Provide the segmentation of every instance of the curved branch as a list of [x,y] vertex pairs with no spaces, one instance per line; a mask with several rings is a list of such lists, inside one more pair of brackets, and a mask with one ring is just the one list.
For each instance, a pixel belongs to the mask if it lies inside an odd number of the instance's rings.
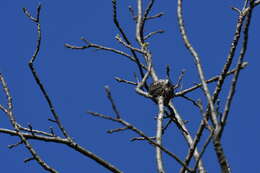
[[39,87],[44,97],[47,102],[49,107],[52,114],[55,119],[55,121],[61,131],[65,137],[70,138],[67,132],[63,126],[56,111],[52,102],[49,96],[37,73],[34,67],[34,62],[36,59],[38,54],[39,54],[41,42],[41,35],[40,16],[40,11],[41,7],[39,4],[39,6],[37,9],[37,19],[36,17],[35,21],[33,17],[28,14],[30,14],[26,8],[23,9],[24,13],[34,22],[36,23],[37,27],[37,36],[36,49],[33,55],[28,64],[29,67],[34,78],[34,79]]
[[210,92],[207,85],[205,77],[200,60],[200,58],[198,54],[194,48],[192,46],[187,36],[185,29],[184,22],[182,14],[182,0],[178,0],[177,12],[179,28],[181,33],[182,38],[186,47],[189,51],[193,57],[194,59],[195,64],[197,68],[198,74],[202,84],[202,88],[206,97],[210,108],[211,114],[212,119],[215,126],[218,126],[218,124],[216,112],[214,106],[213,101],[211,97]]

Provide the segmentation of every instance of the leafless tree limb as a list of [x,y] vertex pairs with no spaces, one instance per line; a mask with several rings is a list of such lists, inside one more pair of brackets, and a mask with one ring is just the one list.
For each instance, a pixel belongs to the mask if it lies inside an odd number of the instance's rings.
[[[202,87],[202,86],[201,82],[200,84],[198,84],[194,86],[189,88],[176,93],[175,92],[175,96],[181,96],[186,94],[199,88]],[[215,76],[207,80],[206,79],[206,83],[210,83],[218,81],[218,79],[221,77],[218,75],[216,76]],[[236,68],[235,68],[231,70],[226,74],[229,75],[234,74],[236,70]],[[243,69],[249,64],[247,62],[243,62],[240,68]]]
[[[162,145],[162,137],[163,123],[164,107],[164,100],[163,96],[161,96],[158,98],[158,102],[159,112],[157,118],[157,125],[156,136],[156,140],[157,144]],[[156,150],[156,157],[157,167],[158,173],[165,173],[163,163],[162,157],[162,153],[161,149],[157,147]]]
[[[47,142],[51,142],[63,144],[67,145],[68,147],[77,151],[83,155],[90,158],[98,163],[109,170],[114,173],[123,173],[119,169],[114,166],[95,154],[84,148],[78,144],[68,139],[57,136],[52,137],[40,135],[33,135],[30,133],[28,133],[20,132],[21,135],[24,136],[25,139],[38,140]],[[18,132],[14,130],[12,130],[0,128],[0,133],[3,133],[8,134],[14,136],[19,136]]]
[[159,148],[168,155],[176,160],[179,164],[183,166],[187,171],[192,172],[192,170],[185,165],[177,156],[162,146],[156,142],[155,142],[143,132],[139,129],[134,126],[128,122],[122,119],[117,119],[113,117],[107,115],[101,114],[96,112],[88,111],[89,114],[93,116],[108,120],[112,121],[117,122],[123,125],[134,132],[142,137],[147,141],[154,146]]
[[[41,41],[41,30],[40,21],[40,17],[39,13],[40,13],[41,6],[40,5],[37,9],[37,17],[34,21],[32,17],[28,17],[37,24],[37,36],[36,49],[33,55],[28,64],[34,78],[42,93],[48,104],[50,110],[59,128],[65,137],[70,138],[67,132],[63,126],[61,122],[57,113],[56,112],[52,102],[49,96],[37,73],[35,68],[34,67],[34,62],[36,59],[40,49]],[[30,14],[27,9],[24,8],[24,11],[26,15]]]
[[[36,50],[28,64],[32,73],[37,84],[40,88],[47,102],[55,120],[55,122],[67,140],[67,145],[76,150],[80,152],[86,156],[94,160],[104,167],[111,171],[116,173],[120,173],[121,171],[117,168],[111,164],[85,149],[75,142],[72,139],[68,134],[61,122],[58,115],[55,110],[51,100],[46,91],[37,74],[33,64],[36,59],[40,49],[41,38],[41,34],[40,21],[39,14],[37,14],[37,16],[36,20],[32,20],[34,19],[30,17],[30,19],[37,23],[37,27],[38,35],[37,39]],[[21,139],[25,144],[28,149],[32,154],[35,160],[46,169],[50,170],[52,172],[56,172],[56,170],[54,170],[47,165],[44,161],[42,161],[30,145],[26,139],[22,137],[24,136],[18,135],[22,138]],[[29,13],[30,14],[25,8],[24,11],[28,17]],[[40,6],[39,6],[37,11],[40,12]]]
[[207,85],[205,77],[200,60],[200,58],[198,54],[194,48],[192,46],[187,36],[185,29],[184,22],[182,14],[182,0],[178,0],[177,12],[179,27],[182,38],[186,47],[194,58],[195,65],[196,65],[200,80],[201,80],[203,90],[208,102],[210,108],[211,114],[212,119],[215,126],[217,126],[218,125],[217,118],[213,102]]
[[[242,46],[238,60],[235,73],[234,74],[232,81],[231,87],[229,91],[229,93],[227,97],[226,103],[222,117],[221,122],[221,129],[219,132],[219,136],[221,137],[223,131],[226,123],[227,118],[229,113],[232,100],[235,93],[235,91],[242,64],[243,64],[244,57],[247,49],[248,41],[248,36],[249,28],[252,16],[252,12],[254,7],[254,1],[251,0],[250,3],[250,8],[246,17],[246,21],[243,33],[244,36]],[[246,7],[245,5],[244,9]]]
[[127,48],[128,48],[136,52],[143,54],[144,54],[146,53],[142,50],[138,48],[136,48],[130,45],[123,41],[123,40],[119,35],[115,35],[117,36],[115,37],[118,42],[119,40],[119,44],[120,43]]
[[241,13],[238,18],[237,24],[233,40],[231,44],[227,59],[222,70],[221,74],[220,74],[218,79],[216,88],[213,94],[213,102],[215,102],[218,97],[219,94],[223,85],[224,81],[227,76],[228,71],[232,63],[233,59],[237,46],[238,42],[240,38],[240,34],[244,19],[244,15]]
[[202,148],[202,150],[199,154],[198,160],[196,161],[194,169],[196,171],[198,167],[199,163],[199,162],[207,148],[207,147],[209,144],[212,138],[214,133],[213,134],[213,129],[207,139]]
[[[65,44],[65,47],[72,49],[81,50],[89,48],[94,48],[98,50],[103,50],[115,53],[119,55],[121,55],[136,63],[136,59],[132,56],[124,52],[113,48],[107,47],[100,45],[88,42],[88,44],[84,46],[77,46],[69,44]],[[142,64],[140,64],[142,68],[146,69],[146,67]],[[81,38],[85,40],[87,39]]]
[[38,162],[43,169],[49,172],[53,173],[57,173],[57,171],[49,166],[46,162],[41,159],[41,158],[31,145],[19,130],[19,126],[17,122],[16,121],[15,117],[12,110],[13,108],[12,98],[8,88],[7,84],[2,75],[1,73],[0,76],[0,81],[3,87],[5,93],[7,97],[8,107],[6,114],[7,115],[10,122],[15,130],[16,134],[20,139],[22,141],[19,143],[23,143],[28,150],[31,154],[33,159]]
[[[183,130],[181,130],[182,134],[186,140],[190,148],[192,147],[194,142],[191,135],[189,131],[186,127],[180,115],[177,110],[173,104],[174,103],[170,103],[169,105],[174,112],[175,114],[175,116],[178,122]],[[194,148],[194,153],[192,153],[192,157],[193,155],[196,160],[199,160],[199,164],[199,172],[205,173],[204,172],[206,171],[203,165],[201,159],[200,161],[199,158],[199,153],[195,146]],[[184,170],[185,172],[185,169]]]
[[[120,25],[118,21],[117,14],[117,0],[112,0],[113,14],[113,19],[114,23],[122,36],[126,43],[131,46],[131,44],[129,40],[124,31]],[[137,66],[139,70],[140,74],[143,79],[144,76],[144,72],[142,68],[141,63],[138,57],[135,52],[131,48],[130,50],[136,61]],[[147,90],[148,88],[148,87],[146,83],[144,85]]]
[[[231,169],[227,159],[223,148],[221,139],[231,107],[232,102],[238,82],[240,71],[246,67],[248,63],[243,61],[247,50],[250,22],[252,18],[253,9],[260,4],[260,0],[245,0],[242,9],[235,7],[231,7],[237,14],[237,22],[227,57],[222,69],[219,74],[206,80],[205,73],[199,54],[192,45],[188,37],[184,23],[183,14],[183,0],[177,0],[177,16],[180,34],[183,40],[185,46],[192,56],[201,83],[195,84],[192,87],[182,90],[182,80],[184,76],[184,72],[181,73],[176,83],[171,82],[170,67],[166,66],[166,79],[159,78],[160,74],[155,70],[155,66],[149,44],[146,40],[159,33],[163,33],[165,30],[159,30],[144,34],[145,25],[149,20],[160,18],[165,13],[150,14],[155,4],[155,0],[144,1],[142,0],[136,0],[136,14],[133,8],[129,5],[129,10],[135,23],[135,37],[137,44],[132,44],[126,34],[127,33],[120,24],[118,18],[118,9],[117,0],[112,0],[113,21],[119,34],[114,38],[128,50],[125,51],[93,43],[82,37],[83,45],[79,46],[68,44],[64,46],[71,49],[80,50],[88,49],[101,50],[120,55],[135,63],[139,71],[138,75],[134,72],[135,81],[129,81],[115,76],[115,80],[120,83],[124,83],[132,85],[138,95],[144,96],[144,99],[152,100],[158,107],[158,112],[155,119],[156,123],[156,136],[148,136],[141,130],[121,117],[110,90],[108,86],[105,86],[105,91],[115,115],[112,116],[95,112],[87,112],[93,116],[118,123],[120,127],[108,130],[107,133],[117,133],[128,130],[133,132],[138,136],[130,139],[132,141],[146,141],[155,148],[155,157],[158,173],[165,173],[166,166],[164,162],[163,154],[170,156],[181,166],[180,173],[196,172],[203,173],[207,172],[203,164],[202,158],[210,142],[212,141],[221,171],[225,173],[230,173]],[[24,127],[17,122],[13,111],[14,107],[11,94],[4,77],[0,72],[0,80],[6,99],[7,104],[0,104],[0,109],[8,118],[13,129],[0,128],[0,133],[19,137],[19,141],[7,146],[12,148],[24,145],[31,155],[24,160],[25,163],[35,160],[44,170],[53,173],[59,172],[47,164],[40,156],[30,142],[34,140],[46,142],[50,142],[65,145],[77,152],[93,160],[108,170],[115,173],[121,173],[123,172],[107,161],[75,142],[65,129],[50,97],[35,68],[35,60],[38,58],[41,45],[42,37],[40,19],[41,5],[39,5],[36,11],[35,18],[25,7],[23,10],[24,14],[37,26],[37,34],[36,47],[28,63],[30,69],[36,83],[44,97],[52,114],[52,118],[47,119],[51,122],[57,124],[57,130],[61,131],[62,135],[57,135],[51,126],[47,131],[35,129],[31,123]],[[192,135],[195,131],[188,129],[185,121],[173,103],[175,97],[183,97],[185,102],[189,101],[200,110],[200,123],[194,137]],[[186,157],[182,159],[163,145],[164,138],[164,133],[169,132],[171,127],[176,124],[178,128],[177,131],[182,134],[188,146]],[[186,95],[192,92],[201,87],[206,99],[205,105],[199,99],[197,101]],[[224,83],[228,76],[232,76],[230,87],[222,110],[222,102],[219,97],[224,90]],[[242,44],[235,68],[231,70],[231,66],[235,59],[235,55],[240,41]],[[211,95],[208,84],[216,81],[214,91]],[[207,139],[203,141],[202,135],[207,133]],[[195,162],[190,164],[193,157]],[[198,144],[202,145],[201,149]]]

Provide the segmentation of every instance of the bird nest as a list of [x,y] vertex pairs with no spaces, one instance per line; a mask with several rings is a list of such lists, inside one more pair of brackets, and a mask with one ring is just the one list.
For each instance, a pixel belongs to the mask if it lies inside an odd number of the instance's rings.
[[157,102],[158,97],[161,96],[164,98],[164,104],[168,104],[171,98],[172,99],[174,96],[174,85],[172,84],[171,83],[168,79],[162,79],[158,80],[152,83],[149,88],[149,93]]

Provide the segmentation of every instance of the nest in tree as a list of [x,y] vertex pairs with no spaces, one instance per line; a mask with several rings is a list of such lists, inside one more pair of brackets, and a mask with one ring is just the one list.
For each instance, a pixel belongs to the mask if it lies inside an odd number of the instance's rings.
[[163,96],[164,100],[164,104],[168,104],[171,98],[172,99],[174,96],[174,85],[170,83],[171,82],[167,79],[162,79],[158,80],[152,83],[149,88],[149,93],[152,97],[153,96],[154,99],[157,103],[157,99],[159,96]]

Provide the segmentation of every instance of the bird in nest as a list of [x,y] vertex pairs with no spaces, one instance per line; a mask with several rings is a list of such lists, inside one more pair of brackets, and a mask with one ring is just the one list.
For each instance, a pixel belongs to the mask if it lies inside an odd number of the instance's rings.
[[167,105],[168,105],[169,101],[174,97],[174,91],[175,87],[174,86],[170,81],[169,79],[159,79],[151,84],[149,88],[149,93],[157,103],[158,96],[163,96],[164,100],[164,104]]

